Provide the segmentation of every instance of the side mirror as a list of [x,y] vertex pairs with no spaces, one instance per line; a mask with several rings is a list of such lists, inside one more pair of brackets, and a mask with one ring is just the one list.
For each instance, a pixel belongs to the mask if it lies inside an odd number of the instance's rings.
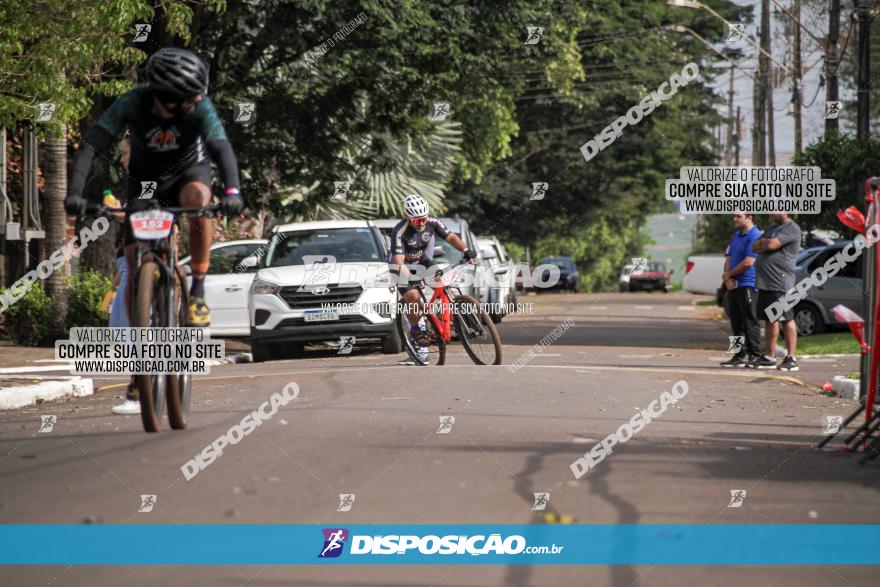
[[236,267],[241,271],[247,272],[251,271],[255,271],[259,266],[260,259],[256,255],[251,255],[241,260]]
[[668,273],[670,275],[672,275],[674,273],[674,269],[670,269]]

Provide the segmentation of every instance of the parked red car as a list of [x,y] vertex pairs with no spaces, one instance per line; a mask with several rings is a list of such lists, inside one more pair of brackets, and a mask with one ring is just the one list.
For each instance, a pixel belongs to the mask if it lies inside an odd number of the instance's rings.
[[651,261],[646,265],[642,271],[634,270],[629,277],[629,291],[646,290],[652,291],[656,289],[668,293],[670,289],[670,277],[674,270],[667,270],[665,263]]

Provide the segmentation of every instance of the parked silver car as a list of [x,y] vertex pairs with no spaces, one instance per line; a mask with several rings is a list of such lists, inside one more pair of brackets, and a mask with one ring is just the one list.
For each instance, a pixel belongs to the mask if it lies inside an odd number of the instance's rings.
[[477,237],[480,248],[480,255],[486,263],[490,272],[487,277],[494,281],[488,289],[489,314],[494,323],[499,323],[508,311],[509,304],[516,304],[516,269],[515,264],[499,240],[495,236]]
[[[855,261],[845,264],[835,276],[828,279],[823,285],[810,288],[805,299],[794,308],[794,317],[799,336],[807,336],[824,332],[828,329],[829,325],[837,325],[831,309],[840,303],[863,317],[862,293],[863,287],[862,274],[863,256],[859,256]],[[822,265],[831,257],[848,245],[850,241],[842,241],[826,247],[808,249],[809,253],[800,255],[796,264],[795,283],[805,278]]]

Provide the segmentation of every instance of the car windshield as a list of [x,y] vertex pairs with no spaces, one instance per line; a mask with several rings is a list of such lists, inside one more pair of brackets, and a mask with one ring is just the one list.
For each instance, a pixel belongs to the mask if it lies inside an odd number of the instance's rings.
[[648,265],[648,271],[653,272],[665,272],[666,270],[664,263],[650,262]]
[[322,229],[285,232],[276,238],[266,257],[266,267],[286,266],[320,262],[320,257],[333,257],[336,262],[377,262],[383,260],[379,246],[369,228],[342,228],[340,229]]
[[462,257],[462,253],[449,243],[447,241],[437,238],[439,239],[435,239],[435,249],[438,247],[442,250],[435,252],[433,258],[435,262],[443,264],[452,264],[458,261]]
[[561,269],[570,269],[570,264],[567,259],[555,258],[546,258],[541,260],[539,264],[546,264],[553,265]]

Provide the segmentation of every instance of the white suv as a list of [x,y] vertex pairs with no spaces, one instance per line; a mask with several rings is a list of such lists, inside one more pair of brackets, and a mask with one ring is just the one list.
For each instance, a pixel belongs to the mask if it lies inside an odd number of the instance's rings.
[[355,344],[362,339],[381,339],[383,352],[388,354],[401,352],[401,342],[395,325],[397,293],[389,290],[390,279],[387,261],[387,252],[382,235],[371,221],[319,221],[275,226],[269,248],[252,283],[249,301],[251,343],[254,362],[273,358],[281,345],[289,349],[309,342],[336,341],[343,345],[343,337],[355,337]]

